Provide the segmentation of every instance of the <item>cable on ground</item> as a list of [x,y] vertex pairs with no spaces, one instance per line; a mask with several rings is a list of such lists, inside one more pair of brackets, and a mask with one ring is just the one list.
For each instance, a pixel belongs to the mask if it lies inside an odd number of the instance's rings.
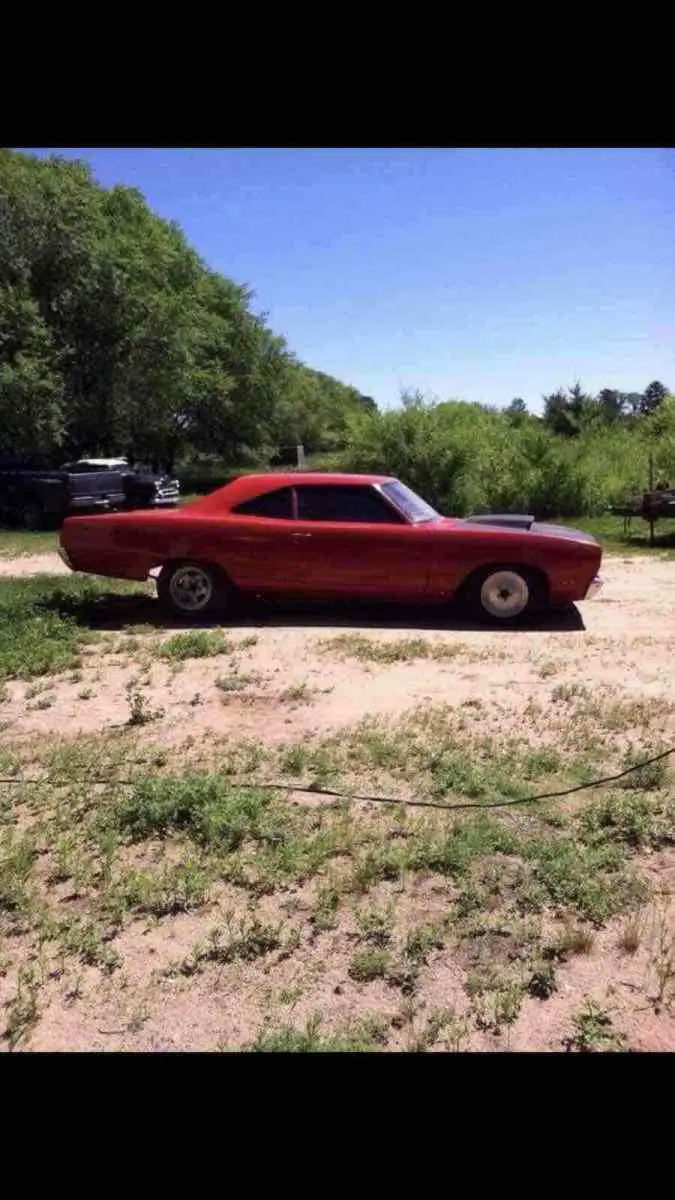
[[[620,772],[560,790],[521,797],[514,797],[497,801],[448,803],[432,800],[419,800],[346,792],[322,787],[317,784],[303,785],[294,783],[229,779],[233,787],[253,790],[264,789],[318,795],[351,801],[399,806],[437,809],[455,812],[460,811],[497,809],[558,799],[616,782],[651,765],[664,760],[675,754],[674,746],[626,768]],[[58,787],[65,787],[74,782],[102,785],[134,786],[139,782],[138,778],[130,778],[89,776],[85,779],[61,780],[49,776],[26,778],[19,776],[0,777],[0,784],[20,785],[33,784],[46,784]],[[158,764],[156,759],[134,760],[134,765]]]

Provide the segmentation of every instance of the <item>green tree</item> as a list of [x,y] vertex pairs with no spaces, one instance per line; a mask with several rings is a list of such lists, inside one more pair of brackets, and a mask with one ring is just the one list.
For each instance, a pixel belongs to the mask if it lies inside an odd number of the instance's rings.
[[641,406],[642,413],[648,415],[656,411],[668,394],[668,389],[659,381],[653,381],[646,387],[642,397]]

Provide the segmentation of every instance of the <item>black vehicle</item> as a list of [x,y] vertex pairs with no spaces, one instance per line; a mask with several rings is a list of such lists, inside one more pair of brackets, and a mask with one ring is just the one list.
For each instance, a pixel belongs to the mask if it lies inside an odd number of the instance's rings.
[[95,474],[105,469],[117,472],[121,476],[124,498],[121,507],[128,509],[140,509],[166,507],[175,507],[180,501],[180,486],[177,480],[167,475],[161,475],[144,468],[133,468],[125,458],[111,458],[109,459],[84,459],[65,464],[62,469],[74,475],[88,475]]
[[7,525],[19,525],[30,530],[59,525],[65,516],[86,512],[106,511],[125,505],[126,495],[122,477],[118,471],[101,469],[85,474],[74,473],[64,469],[52,469],[45,460],[11,455],[0,455],[0,521]]

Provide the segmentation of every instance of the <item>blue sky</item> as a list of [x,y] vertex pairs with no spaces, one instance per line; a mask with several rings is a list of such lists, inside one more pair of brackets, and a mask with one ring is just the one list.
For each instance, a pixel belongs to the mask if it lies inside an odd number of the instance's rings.
[[88,149],[56,151],[88,160],[102,185],[122,183],[140,188],[155,211],[178,222],[208,265],[254,288],[254,305],[304,362],[356,386],[384,406],[395,404],[403,387],[417,388],[438,396],[501,404],[520,394],[536,412],[543,393],[579,380],[592,392],[604,386],[640,391],[655,377],[675,389],[675,152],[663,149],[472,150],[372,149]]

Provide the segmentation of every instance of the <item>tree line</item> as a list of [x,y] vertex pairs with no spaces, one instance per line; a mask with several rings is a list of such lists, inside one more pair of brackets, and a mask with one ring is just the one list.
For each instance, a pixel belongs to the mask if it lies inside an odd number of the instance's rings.
[[[623,392],[617,389],[603,388],[595,395],[584,391],[579,381],[567,389],[560,388],[543,397],[543,421],[555,433],[565,437],[576,437],[587,427],[615,426],[621,424],[633,428],[640,418],[654,414],[668,394],[668,389],[662,382],[655,380],[648,384],[643,392]],[[520,398],[515,398],[507,408],[507,414],[516,419],[527,414],[525,402]]]
[[209,269],[188,244],[178,225],[155,216],[138,190],[124,186],[100,187],[87,164],[53,156],[46,159],[0,150],[0,426],[3,451],[64,458],[124,452],[132,459],[171,469],[178,457],[209,454],[233,462],[273,455],[280,446],[302,442],[309,452],[343,445],[350,414],[377,407],[371,397],[299,362],[287,345],[252,308],[249,289]]

